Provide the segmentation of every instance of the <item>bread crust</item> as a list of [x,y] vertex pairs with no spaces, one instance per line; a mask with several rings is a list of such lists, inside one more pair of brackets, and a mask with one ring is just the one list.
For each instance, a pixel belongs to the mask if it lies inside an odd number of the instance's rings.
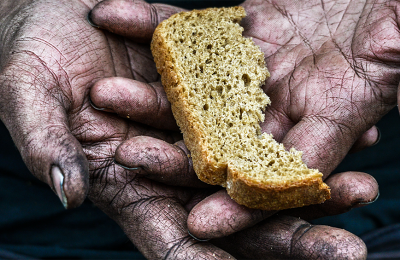
[[250,208],[266,210],[280,210],[284,209],[302,207],[307,205],[323,203],[326,199],[330,198],[330,191],[328,186],[322,182],[322,178],[307,178],[300,182],[282,185],[280,184],[270,184],[254,183],[251,179],[243,178],[242,173],[233,167],[228,166],[227,177],[227,191],[231,198],[240,204],[245,205]]
[[[217,163],[211,156],[207,148],[205,133],[197,121],[192,119],[193,117],[188,104],[188,93],[184,93],[185,86],[185,82],[180,73],[178,60],[174,57],[174,53],[168,45],[164,34],[167,21],[163,21],[156,29],[153,35],[151,46],[151,50],[156,64],[157,70],[161,76],[161,80],[170,103],[173,114],[182,133],[185,143],[191,154],[194,169],[200,180],[212,185],[221,185],[225,187],[227,171],[227,163]],[[206,10],[197,10],[191,11],[200,13],[208,11]],[[170,17],[173,18],[180,15],[181,12]]]
[[[300,182],[282,185],[256,183],[243,177],[243,174],[232,166],[228,166],[228,163],[222,163],[218,162],[212,157],[207,149],[208,145],[205,137],[205,133],[200,124],[193,117],[193,113],[190,109],[188,98],[189,93],[185,92],[187,86],[180,70],[181,65],[170,45],[169,47],[166,38],[166,27],[169,20],[178,18],[180,14],[175,14],[169,19],[161,23],[155,30],[151,44],[151,48],[158,71],[161,75],[161,79],[169,101],[171,102],[171,108],[178,125],[182,131],[185,143],[191,153],[193,160],[193,167],[200,180],[213,185],[220,185],[226,187],[228,194],[237,202],[248,207],[266,210],[278,210],[299,207],[307,205],[321,203],[330,198],[330,191],[328,186],[322,182],[322,174],[315,170],[317,177],[305,179]],[[242,17],[246,16],[243,7],[236,7],[233,11],[238,12],[242,12]],[[191,11],[200,13],[207,12],[208,9]]]

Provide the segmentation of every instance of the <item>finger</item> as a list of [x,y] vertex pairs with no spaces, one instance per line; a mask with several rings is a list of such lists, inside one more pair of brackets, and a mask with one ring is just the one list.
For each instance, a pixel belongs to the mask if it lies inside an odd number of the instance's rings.
[[131,179],[127,179],[125,184],[120,178],[125,174],[119,174],[116,179],[124,186],[116,189],[111,178],[107,184],[109,186],[104,186],[104,182],[94,184],[91,190],[90,198],[94,200],[99,207],[118,223],[128,237],[147,259],[234,259],[231,255],[209,243],[200,243],[188,235],[186,224],[187,214],[181,203],[188,199],[188,192],[180,192],[176,187],[171,189],[161,184],[158,184],[147,179],[134,177]]
[[9,66],[4,72],[0,79],[1,89],[8,90],[0,92],[3,97],[0,112],[1,118],[7,127],[25,163],[31,172],[38,178],[49,185],[56,193],[66,208],[72,208],[80,205],[85,199],[88,189],[88,175],[89,167],[86,157],[78,140],[71,134],[66,112],[70,106],[57,86],[61,81],[56,81],[51,73],[39,62],[29,56],[22,56],[19,61],[15,56],[14,61],[18,66]]
[[149,4],[141,0],[136,0],[132,1],[126,0],[107,0],[101,2],[94,7],[91,12],[89,17],[91,22],[96,25],[111,32],[134,39],[135,41],[146,42],[150,42],[154,31],[157,25],[162,21],[170,17],[171,15],[185,10],[181,8],[163,4]]
[[326,182],[331,189],[331,199],[326,201],[322,204],[309,206],[301,208],[293,209],[284,211],[283,214],[299,217],[306,220],[310,220],[322,217],[335,215],[344,213],[354,208],[366,206],[376,201],[379,196],[379,187],[377,182],[371,175],[360,172],[344,172],[329,176]]
[[275,213],[275,211],[270,211],[254,210],[238,204],[230,198],[225,189],[211,195],[197,204],[191,211],[188,218],[188,228],[191,234],[195,237],[202,240],[227,236],[236,232],[252,226]]
[[[220,191],[212,195],[195,206],[189,216],[188,223],[189,232],[199,239],[207,239],[226,236],[253,225],[275,213],[258,210],[252,210],[237,204],[229,198],[225,191]],[[344,213],[353,208],[367,205],[373,203],[377,198],[379,193],[377,181],[371,176],[367,174],[359,172],[347,172],[334,175],[328,178],[326,182],[332,188],[332,198],[324,203],[319,205],[314,205],[302,208],[284,211],[287,214],[311,220],[316,218]]]
[[354,129],[343,127],[343,125],[324,117],[305,117],[288,132],[282,141],[286,149],[295,148],[303,153],[302,159],[309,168],[317,169],[324,174],[325,179],[337,166],[343,159],[350,149],[356,139],[357,133],[352,132]]
[[171,144],[155,138],[144,136],[138,136],[130,139],[121,144],[117,149],[115,155],[115,162],[124,168],[133,170],[136,173],[146,177],[169,185],[191,187],[206,187],[210,186],[199,180],[193,170],[192,161],[188,155],[189,153],[182,141],[175,144]]
[[[360,128],[364,126],[349,128],[344,127],[341,123],[322,116],[313,116],[303,117],[296,125],[282,109],[280,104],[285,102],[280,100],[285,96],[280,93],[278,94],[271,92],[271,99],[275,102],[266,110],[265,117],[265,121],[261,124],[262,132],[271,133],[276,141],[283,143],[287,150],[293,147],[297,150],[303,152],[302,159],[309,168],[317,169],[324,174],[324,179],[332,172],[343,159],[348,152],[355,141],[358,133],[352,132],[355,128]],[[358,147],[362,147],[370,143],[375,130],[372,127],[371,132],[367,131],[365,135],[359,140]]]
[[237,233],[226,238],[213,241],[214,244],[230,252],[239,258],[244,257],[251,259],[305,259],[309,260],[316,259],[365,259],[367,255],[367,250],[363,241],[356,236],[342,229],[325,226],[314,226],[298,218],[281,215],[271,218],[253,227]]
[[349,152],[351,153],[355,153],[369,147],[376,145],[380,141],[381,135],[380,131],[379,130],[375,125],[368,130],[359,138],[357,140],[353,145]]
[[166,95],[160,82],[157,82],[148,84],[125,78],[114,77],[112,78],[106,78],[99,81],[91,88],[90,95],[91,101],[96,109],[116,113],[121,116],[147,125],[162,129],[171,130],[178,130],[175,119],[172,114],[170,104],[167,99]]
[[[361,93],[355,90],[363,84],[351,69],[337,72],[343,60],[335,60],[334,72],[332,67],[325,68],[326,62],[332,56],[323,54],[320,60],[313,60],[312,57],[308,57],[298,64],[293,72],[285,76],[281,81],[269,86],[266,90],[271,99],[272,104],[266,111],[266,117],[265,124],[269,124],[269,119],[273,113],[278,112],[279,120],[275,120],[274,129],[279,132],[282,125],[279,142],[283,143],[286,149],[294,148],[303,152],[303,160],[309,168],[317,169],[324,174],[324,179],[332,172],[348,153],[350,149],[357,139],[377,122],[381,116],[386,113],[389,106],[378,105],[371,90],[367,90],[368,93],[364,93],[364,88],[360,87]],[[327,75],[338,72],[341,76],[337,78],[347,78],[344,82]],[[339,95],[343,102],[334,101]],[[324,71],[321,75],[321,70],[324,66]],[[337,86],[341,86],[339,92]]]
[[[144,221],[135,225],[128,224],[126,218],[124,218],[124,224],[121,225],[126,234],[131,238],[142,253],[149,259],[234,259],[232,256],[220,249],[208,243],[200,243],[188,235],[186,227],[184,224],[187,218],[187,213],[179,204],[172,200],[168,199],[154,203],[145,203],[140,207],[138,215],[144,216]],[[155,238],[148,240],[149,235]],[[147,209],[152,206],[152,210]]]

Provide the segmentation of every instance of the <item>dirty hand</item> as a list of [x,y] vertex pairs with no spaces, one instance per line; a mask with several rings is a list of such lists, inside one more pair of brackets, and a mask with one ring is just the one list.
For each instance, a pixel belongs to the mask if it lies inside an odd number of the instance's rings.
[[[392,54],[397,35],[394,9],[387,2],[380,4],[370,4],[358,1],[332,2],[327,3],[307,1],[295,4],[290,1],[281,1],[277,4],[266,1],[248,1],[243,4],[248,14],[242,24],[245,28],[245,35],[253,37],[266,55],[267,64],[272,76],[267,82],[265,89],[273,104],[266,110],[266,119],[263,130],[274,134],[275,138],[285,144],[287,148],[294,147],[304,152],[304,160],[310,167],[319,169],[327,176],[351,149],[355,150],[372,145],[378,139],[378,131],[373,125],[395,105],[398,80],[397,68],[389,65],[397,62]],[[189,230],[197,237],[206,239],[226,236],[260,221],[273,213],[246,209],[232,202],[223,191],[219,191],[196,205],[190,213],[188,224]],[[286,212],[292,215],[303,216],[309,219],[342,212],[373,201],[379,192],[374,179],[366,174],[349,172],[329,177],[326,181],[332,188],[332,200],[324,204]],[[162,165],[172,159],[168,156],[172,148],[167,143],[160,146],[155,143],[142,144],[133,139],[126,142],[117,149],[116,159],[119,163],[132,168],[140,166],[142,175],[161,181],[174,177],[172,173],[185,171],[188,177],[192,179],[192,169],[168,165],[168,171],[162,171],[153,164]],[[327,258],[345,256],[366,257],[365,245],[349,233],[344,233],[341,241],[331,227],[304,229],[297,238],[306,239],[309,243],[319,242],[320,247],[303,248],[304,255]],[[93,12],[96,24],[115,33],[133,38],[129,25],[135,18],[128,15],[132,9],[132,1],[108,1],[103,5],[99,5]],[[289,248],[294,246],[287,244],[292,238],[296,239],[295,233],[271,228],[278,234],[289,234],[281,242]],[[258,224],[267,227],[277,219],[295,225],[299,220],[278,217]],[[319,249],[329,246],[335,250],[328,250],[326,255]],[[275,243],[272,235],[270,240],[266,239],[262,244]],[[188,158],[183,154],[178,154],[183,163]],[[113,78],[104,85],[115,86]],[[143,152],[143,148],[157,146],[158,150],[149,149]],[[390,26],[379,27],[380,23],[385,23],[385,18]],[[296,256],[299,251],[286,250]],[[360,10],[356,15],[353,10]],[[319,236],[323,233],[332,235]],[[256,235],[261,240],[263,235]],[[251,236],[246,236],[248,242]]]
[[[48,184],[59,196],[65,207],[70,208],[80,205],[87,195],[100,208],[116,221],[145,256],[151,259],[169,258],[174,259],[202,258],[210,259],[231,257],[228,253],[210,244],[199,243],[188,235],[186,226],[187,214],[185,207],[202,190],[173,187],[149,180],[122,168],[114,163],[115,150],[121,142],[133,137],[144,142],[155,139],[167,143],[174,143],[181,138],[171,114],[168,102],[164,102],[162,87],[157,81],[158,77],[147,45],[138,44],[126,38],[96,29],[87,22],[86,16],[98,1],[58,0],[32,0],[26,1],[1,1],[0,9],[0,117],[8,129],[27,166],[34,175]],[[140,114],[123,114],[124,118],[97,110],[90,105],[89,94],[95,82],[106,77],[119,76],[132,79],[136,88],[133,93],[128,87],[118,93],[126,97],[139,95],[145,102],[138,103]],[[137,5],[133,14],[138,20],[155,21],[160,20],[179,10],[161,5],[149,5],[142,2],[133,2]],[[137,41],[148,41],[148,35],[142,34],[141,28],[137,28]],[[174,153],[184,153],[178,143]],[[115,106],[124,107],[124,103],[113,100]],[[96,89],[92,98],[96,101]]]

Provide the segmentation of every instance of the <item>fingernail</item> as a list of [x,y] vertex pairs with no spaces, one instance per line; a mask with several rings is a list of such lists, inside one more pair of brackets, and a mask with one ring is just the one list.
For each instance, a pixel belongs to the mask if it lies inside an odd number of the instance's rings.
[[114,161],[115,165],[116,165],[123,168],[127,170],[132,170],[130,171],[135,170],[143,169],[144,168],[140,166],[136,167],[128,167],[121,164],[115,161],[115,158]]
[[91,16],[92,14],[92,9],[87,15],[87,21],[92,27],[100,29],[100,26],[96,25],[92,20]]
[[380,195],[380,194],[379,190],[378,193],[376,197],[372,200],[371,201],[361,202],[360,202],[356,204],[361,206],[359,207],[371,204],[377,201]]
[[89,103],[93,109],[94,108],[95,110],[109,112],[113,113],[115,112],[111,109],[107,108],[100,108],[95,105],[89,97]]
[[55,166],[53,166],[51,170],[51,176],[53,184],[53,187],[57,195],[61,201],[64,207],[67,209],[68,205],[67,198],[66,198],[63,186],[64,180],[64,176],[61,171],[59,167]]
[[191,234],[189,230],[188,229],[188,234],[193,238],[198,241],[205,242],[209,241],[211,239],[200,239],[196,237],[192,234]]
[[381,132],[379,128],[377,126],[376,128],[378,132],[378,137],[376,141],[374,141],[376,142],[371,145],[373,146],[379,143],[381,139]]
[[89,97],[89,102],[92,107],[96,110],[100,111],[104,111],[106,109],[104,108],[100,108],[94,105],[94,104],[90,98]]

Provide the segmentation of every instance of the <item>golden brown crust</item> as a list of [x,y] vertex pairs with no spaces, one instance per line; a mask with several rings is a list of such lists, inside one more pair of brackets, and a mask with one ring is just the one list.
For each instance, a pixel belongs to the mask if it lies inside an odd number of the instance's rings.
[[[201,180],[209,184],[226,186],[229,195],[239,203],[248,207],[269,210],[279,210],[289,208],[300,207],[306,205],[321,203],[330,197],[330,191],[328,186],[322,182],[321,174],[317,172],[314,178],[310,178],[288,185],[270,185],[257,183],[245,178],[243,174],[226,163],[219,163],[214,160],[207,149],[208,145],[205,136],[206,134],[198,121],[193,118],[193,110],[192,112],[189,105],[186,82],[182,77],[179,69],[180,65],[176,58],[171,46],[168,46],[166,39],[167,24],[173,19],[177,19],[184,14],[180,13],[174,15],[169,19],[161,23],[156,29],[152,40],[151,49],[168,98],[171,103],[172,111],[179,127],[181,129],[186,145],[191,152],[195,172]],[[246,14],[241,6],[228,11],[242,12],[242,17]],[[198,10],[192,11],[198,13],[207,12],[208,9],[199,11]]]
[[301,207],[313,204],[319,204],[330,198],[330,191],[328,186],[324,183],[323,183],[321,178],[309,178],[299,182],[293,183],[289,185],[268,185],[252,182],[251,180],[240,177],[242,174],[232,167],[228,167],[227,184],[227,191],[231,198],[240,204],[245,205],[250,208],[266,210],[278,210]]

